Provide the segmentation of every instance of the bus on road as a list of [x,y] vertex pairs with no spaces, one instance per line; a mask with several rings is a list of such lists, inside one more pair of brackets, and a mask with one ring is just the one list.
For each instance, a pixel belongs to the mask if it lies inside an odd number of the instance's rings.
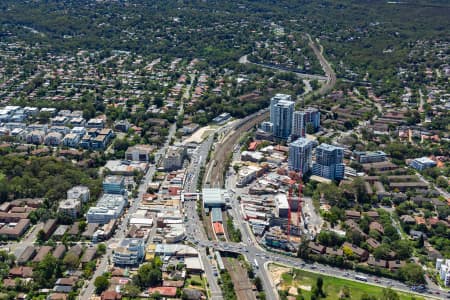
[[259,267],[258,263],[256,259],[254,259],[254,264],[256,269],[260,268]]

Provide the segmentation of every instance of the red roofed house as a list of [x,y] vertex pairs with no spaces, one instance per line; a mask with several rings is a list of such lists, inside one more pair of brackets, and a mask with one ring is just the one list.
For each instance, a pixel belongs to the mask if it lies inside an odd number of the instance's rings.
[[33,274],[33,268],[31,267],[14,267],[9,270],[9,276],[13,278],[19,277],[26,278],[31,278]]
[[176,296],[177,288],[175,287],[157,287],[153,288],[149,288],[149,294],[159,293],[161,296],[166,297],[174,297]]
[[414,217],[417,225],[421,225],[421,224],[425,225],[426,223],[424,218],[419,216],[416,216]]
[[122,298],[121,294],[118,293],[114,291],[110,290],[108,291],[104,291],[101,295],[101,300],[120,300]]
[[255,142],[251,142],[248,148],[248,151],[255,151],[260,143],[259,141],[253,141]]

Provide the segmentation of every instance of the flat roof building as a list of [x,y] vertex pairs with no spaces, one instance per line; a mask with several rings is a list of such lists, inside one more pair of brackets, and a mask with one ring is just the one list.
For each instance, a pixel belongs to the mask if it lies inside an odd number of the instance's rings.
[[360,163],[370,163],[381,162],[385,161],[387,156],[385,152],[381,151],[374,151],[370,152],[360,151],[354,151],[353,154],[356,160]]
[[108,194],[119,194],[123,195],[126,191],[125,186],[125,180],[123,176],[115,175],[109,175],[104,178],[103,183],[103,191]]
[[313,166],[312,171],[313,175],[319,176],[333,180],[339,180],[344,178],[345,165],[342,163],[343,159],[343,148],[338,147],[324,143],[316,148],[316,160]]
[[126,150],[125,157],[126,160],[148,162],[151,154],[154,148],[152,146],[148,145],[136,145],[130,147]]
[[103,194],[99,201],[97,202],[96,206],[90,208],[87,213],[87,219],[88,223],[94,223],[105,224],[109,222],[110,220],[119,218],[123,212],[127,202],[123,195],[107,194]]
[[202,190],[202,194],[203,204],[205,208],[222,207],[226,205],[226,203],[224,195],[225,191],[223,189],[215,188],[205,188]]
[[311,170],[312,157],[313,141],[309,140],[305,138],[300,138],[295,141],[289,144],[289,152],[288,165],[290,170],[299,171],[303,174],[305,174]]
[[291,99],[291,95],[281,94],[277,94],[271,98],[270,105],[270,121],[272,124],[273,135],[278,138],[287,139],[291,133],[293,116],[295,103]]
[[168,171],[175,170],[182,168],[184,159],[186,155],[186,149],[183,147],[179,147],[173,146],[168,148],[168,150],[164,158],[164,163],[163,161],[164,169]]
[[128,265],[138,265],[143,260],[145,253],[144,243],[143,239],[130,238],[126,238],[121,241],[119,245],[115,250],[113,256],[113,261],[115,265],[125,266]]
[[436,162],[432,160],[427,157],[420,157],[422,158],[417,158],[411,161],[410,164],[411,167],[419,171],[422,171],[428,168],[431,168],[436,166],[437,164]]
[[292,136],[297,137],[306,137],[306,133],[312,133],[316,132],[320,127],[320,111],[316,108],[309,107],[303,110],[293,112]]
[[88,202],[90,198],[90,192],[88,187],[86,186],[75,186],[73,187],[67,191],[67,199],[79,199],[84,203]]
[[275,202],[277,210],[278,217],[282,218],[286,218],[288,217],[289,205],[288,200],[286,194],[280,194],[282,193],[275,195]]
[[81,209],[81,203],[80,199],[66,199],[59,202],[58,211],[59,212],[68,216],[75,219],[79,213]]
[[221,208],[215,207],[214,206],[211,210],[211,219],[213,223],[218,222],[223,223],[222,212]]

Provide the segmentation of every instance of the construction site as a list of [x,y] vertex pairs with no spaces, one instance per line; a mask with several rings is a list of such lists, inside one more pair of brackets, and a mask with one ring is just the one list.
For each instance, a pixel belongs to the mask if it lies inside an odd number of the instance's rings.
[[[289,148],[273,143],[259,147],[256,141],[249,145],[247,150],[237,155],[231,164],[234,171],[227,178],[228,182],[233,181],[234,185],[233,190],[234,197],[240,201],[231,208],[238,211],[248,223],[259,243],[267,247],[292,252],[296,251],[302,238],[310,238],[314,236],[321,223],[321,219],[313,211],[313,206],[308,204],[308,210],[304,209],[304,198],[302,192],[302,174],[298,172],[288,171],[288,167],[286,162]],[[314,226],[310,226],[311,220]],[[312,200],[307,197],[308,202]]]

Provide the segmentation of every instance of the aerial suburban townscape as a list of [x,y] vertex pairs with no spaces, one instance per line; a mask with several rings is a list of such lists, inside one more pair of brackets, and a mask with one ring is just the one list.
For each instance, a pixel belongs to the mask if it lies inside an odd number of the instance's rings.
[[0,2],[0,299],[93,300],[141,299],[282,300],[401,300],[450,299],[450,2],[443,0],[389,1],[219,0],[4,0]]

